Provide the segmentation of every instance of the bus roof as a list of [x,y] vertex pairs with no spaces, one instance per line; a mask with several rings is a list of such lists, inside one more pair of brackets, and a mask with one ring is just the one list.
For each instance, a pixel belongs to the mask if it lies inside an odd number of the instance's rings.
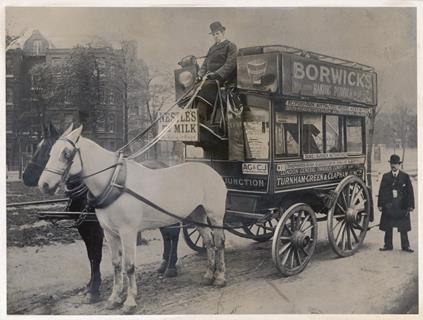
[[239,50],[239,55],[242,56],[277,52],[294,54],[303,57],[313,59],[324,62],[331,63],[344,66],[358,69],[369,72],[375,72],[374,68],[366,65],[351,61],[313,52],[300,49],[284,45],[265,45],[261,46],[257,46],[241,48]]

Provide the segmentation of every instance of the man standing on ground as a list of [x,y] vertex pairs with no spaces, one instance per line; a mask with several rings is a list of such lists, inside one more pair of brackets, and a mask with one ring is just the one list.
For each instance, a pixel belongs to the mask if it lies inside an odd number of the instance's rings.
[[380,185],[378,203],[378,209],[382,212],[379,229],[385,232],[384,245],[379,251],[386,251],[393,250],[393,228],[397,228],[401,236],[401,246],[402,250],[410,253],[414,252],[410,247],[408,237],[408,233],[411,229],[410,214],[414,209],[414,197],[413,188],[408,174],[400,170],[401,161],[399,155],[393,154],[390,158],[391,171],[384,174]]

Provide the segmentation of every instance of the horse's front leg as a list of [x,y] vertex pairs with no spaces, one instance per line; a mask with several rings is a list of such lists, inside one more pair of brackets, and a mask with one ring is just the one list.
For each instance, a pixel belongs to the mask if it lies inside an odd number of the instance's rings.
[[135,270],[136,247],[137,237],[137,230],[124,230],[121,237],[123,252],[123,260],[124,266],[128,281],[127,297],[124,303],[124,312],[128,313],[132,311],[136,308],[137,304],[135,300],[137,295],[137,288]]
[[123,302],[123,290],[122,263],[122,251],[120,238],[112,231],[105,228],[104,230],[104,234],[107,240],[110,249],[113,268],[114,274],[113,287],[112,292],[108,300],[108,308],[110,309],[115,308]]

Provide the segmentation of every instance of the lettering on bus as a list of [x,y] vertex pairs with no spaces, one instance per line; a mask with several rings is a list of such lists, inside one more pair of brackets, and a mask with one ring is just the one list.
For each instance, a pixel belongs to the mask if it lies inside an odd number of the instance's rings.
[[282,187],[295,185],[296,186],[305,184],[304,185],[323,182],[333,182],[341,180],[349,175],[353,175],[362,177],[364,170],[357,168],[350,170],[343,170],[321,173],[301,174],[297,174],[288,176],[276,177],[276,187]]
[[289,55],[283,55],[283,73],[284,77],[283,86],[283,93],[288,94],[315,97],[328,98],[361,103],[372,105],[376,105],[376,73],[353,68],[307,58]]
[[171,122],[177,117],[179,116],[178,120],[169,130],[164,136],[161,140],[178,141],[198,141],[199,137],[198,120],[198,109],[191,109],[187,110],[164,113],[159,113],[158,117],[162,116],[159,122],[159,133]]
[[225,176],[227,177],[223,177],[225,184],[230,188],[242,189],[247,190],[266,190],[267,186],[267,180],[265,179],[253,178],[247,178],[229,177]]

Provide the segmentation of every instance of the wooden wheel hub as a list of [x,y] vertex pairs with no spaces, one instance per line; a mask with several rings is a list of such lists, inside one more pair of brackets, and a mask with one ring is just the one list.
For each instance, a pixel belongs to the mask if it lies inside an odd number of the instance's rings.
[[300,231],[295,231],[292,236],[291,238],[291,242],[294,247],[298,249],[298,248],[302,248],[306,247],[309,243],[310,241],[310,237]]
[[355,223],[359,222],[360,218],[358,214],[358,210],[354,208],[350,207],[349,207],[346,212],[346,222],[351,225],[351,224],[355,224]]

